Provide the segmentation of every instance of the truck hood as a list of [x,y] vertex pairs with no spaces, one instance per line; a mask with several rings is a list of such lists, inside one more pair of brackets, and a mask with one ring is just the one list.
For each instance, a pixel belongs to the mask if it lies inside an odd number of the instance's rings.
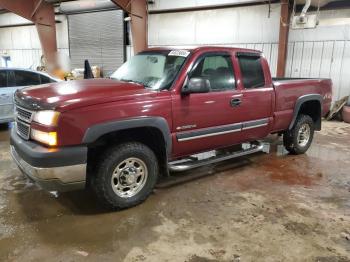
[[36,110],[44,109],[47,110],[55,110],[63,112],[68,110],[91,105],[122,100],[141,99],[146,99],[150,96],[155,96],[157,92],[146,88],[142,85],[134,83],[130,83],[109,79],[90,79],[88,80],[64,81],[66,82],[53,83],[25,88],[17,91],[15,97],[16,103],[24,107]]

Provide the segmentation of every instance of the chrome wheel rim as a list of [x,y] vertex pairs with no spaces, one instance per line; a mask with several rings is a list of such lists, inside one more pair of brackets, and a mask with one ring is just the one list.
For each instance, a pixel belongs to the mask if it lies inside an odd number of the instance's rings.
[[304,147],[308,144],[310,137],[311,130],[309,125],[305,123],[300,128],[298,132],[298,138],[297,136],[298,145],[302,147]]
[[139,192],[140,192],[145,185],[147,180],[148,175],[148,171],[145,163],[141,159],[132,157],[134,158],[128,158],[119,163],[113,172],[111,180],[111,183],[114,193],[120,197],[125,198],[129,198],[135,196]]

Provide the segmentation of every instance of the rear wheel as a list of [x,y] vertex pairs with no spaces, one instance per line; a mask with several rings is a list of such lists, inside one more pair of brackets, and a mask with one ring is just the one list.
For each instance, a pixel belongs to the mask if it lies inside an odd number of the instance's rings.
[[314,123],[311,117],[307,115],[299,115],[292,129],[285,132],[283,138],[284,146],[290,153],[295,154],[302,154],[306,152],[310,146],[312,142],[314,133]]
[[121,144],[106,151],[97,167],[97,172],[92,186],[98,197],[107,207],[114,209],[121,209],[134,206],[144,201],[152,191],[157,181],[158,175],[158,164],[157,159],[152,150],[142,143],[131,142],[129,143]]

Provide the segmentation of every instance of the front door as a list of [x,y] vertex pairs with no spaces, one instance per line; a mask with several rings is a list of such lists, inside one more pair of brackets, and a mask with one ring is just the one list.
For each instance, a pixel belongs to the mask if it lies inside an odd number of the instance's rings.
[[232,62],[232,58],[230,53],[223,53],[208,53],[198,58],[192,70],[188,75],[188,78],[204,78],[209,80],[211,88],[210,93],[198,93],[186,95],[173,95],[173,132],[175,135],[173,138],[173,157],[179,157],[206,150],[223,147],[234,144],[241,140],[241,121],[242,117],[240,114],[241,107],[240,102],[241,92],[237,90]]

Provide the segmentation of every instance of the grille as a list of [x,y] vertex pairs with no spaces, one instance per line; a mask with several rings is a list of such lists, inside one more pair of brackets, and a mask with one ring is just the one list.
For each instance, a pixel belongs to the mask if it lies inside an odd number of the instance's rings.
[[15,110],[16,118],[16,128],[18,135],[27,140],[30,138],[30,124],[32,120],[33,114],[33,112],[23,108],[16,106]]
[[27,140],[29,139],[30,133],[30,125],[24,123],[19,121],[16,121],[17,133],[23,138]]
[[31,122],[33,114],[33,112],[27,110],[19,107],[16,107],[16,112],[17,116],[19,119],[29,123]]

